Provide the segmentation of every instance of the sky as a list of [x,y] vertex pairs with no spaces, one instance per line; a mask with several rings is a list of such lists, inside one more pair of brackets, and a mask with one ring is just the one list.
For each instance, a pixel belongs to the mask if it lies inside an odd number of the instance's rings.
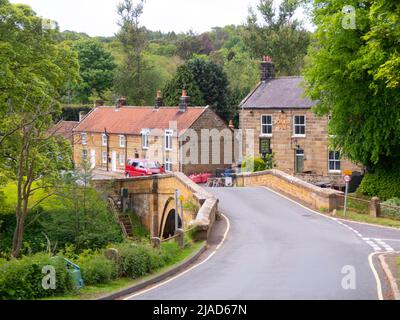
[[[143,17],[142,15],[140,23],[150,30],[168,32],[168,31],[183,32],[192,30],[198,33],[209,31],[212,27],[233,24],[240,24],[246,21],[249,6],[256,6],[259,0],[146,0]],[[9,0],[13,3],[22,3],[30,5],[39,16],[49,19],[57,21],[61,30],[69,30],[87,33],[91,36],[113,36],[118,30],[116,9],[117,5],[122,0]],[[277,4],[281,0],[275,0]]]

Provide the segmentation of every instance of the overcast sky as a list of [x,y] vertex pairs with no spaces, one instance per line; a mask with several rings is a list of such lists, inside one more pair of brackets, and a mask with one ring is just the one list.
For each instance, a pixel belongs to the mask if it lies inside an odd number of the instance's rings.
[[[216,26],[224,26],[230,24],[240,24],[245,21],[248,13],[248,9],[250,5],[255,6],[259,0],[146,0],[144,12],[140,22],[149,29],[156,31],[173,31],[178,32],[187,31],[191,29],[198,33],[207,31]],[[122,0],[9,0],[13,3],[22,3],[29,4],[39,16],[57,21],[59,23],[61,30],[70,30],[84,32],[92,36],[112,36],[118,30],[117,21],[116,6]],[[275,0],[278,4],[281,0]]]

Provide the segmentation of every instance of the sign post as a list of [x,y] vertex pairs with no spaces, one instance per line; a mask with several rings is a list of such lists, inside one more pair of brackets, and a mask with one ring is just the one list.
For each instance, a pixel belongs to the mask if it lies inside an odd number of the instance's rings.
[[181,228],[184,229],[184,218],[183,203],[185,200],[184,196],[182,195],[181,194],[179,198],[180,206],[181,220],[182,224]]
[[344,216],[346,216],[347,209],[348,197],[349,183],[351,180],[351,176],[349,175],[345,175],[343,178],[343,179],[345,183],[345,195],[344,212]]
[[177,189],[176,188],[175,195],[175,233],[178,229],[179,227],[179,223],[178,216],[179,218],[178,206],[180,194],[180,191]]

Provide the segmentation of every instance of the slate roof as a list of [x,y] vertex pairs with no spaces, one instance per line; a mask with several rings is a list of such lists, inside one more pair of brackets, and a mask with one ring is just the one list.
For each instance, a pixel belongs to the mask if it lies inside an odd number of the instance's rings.
[[160,129],[164,130],[170,128],[170,122],[176,122],[179,134],[191,127],[194,122],[203,114],[208,107],[188,107],[185,112],[179,112],[179,107],[163,107],[156,109],[153,107],[135,107],[125,106],[120,108],[110,107],[98,107],[88,114],[74,130],[74,132],[86,132],[103,133],[106,127],[107,133],[114,134],[140,135],[143,129]]
[[283,77],[274,79],[264,82],[260,82],[256,89],[252,92],[242,101],[241,106],[243,108],[277,108],[281,109],[292,108],[305,109],[313,107],[316,103],[316,101],[311,101],[310,99],[303,97],[304,88],[302,87],[303,77]]

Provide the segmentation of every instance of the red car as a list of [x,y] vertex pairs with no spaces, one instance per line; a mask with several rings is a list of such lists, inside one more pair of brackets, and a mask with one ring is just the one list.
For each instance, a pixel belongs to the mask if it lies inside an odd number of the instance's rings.
[[127,177],[144,176],[150,176],[156,174],[164,174],[165,170],[163,166],[161,166],[158,162],[144,159],[128,159],[128,162],[125,167],[125,176]]

